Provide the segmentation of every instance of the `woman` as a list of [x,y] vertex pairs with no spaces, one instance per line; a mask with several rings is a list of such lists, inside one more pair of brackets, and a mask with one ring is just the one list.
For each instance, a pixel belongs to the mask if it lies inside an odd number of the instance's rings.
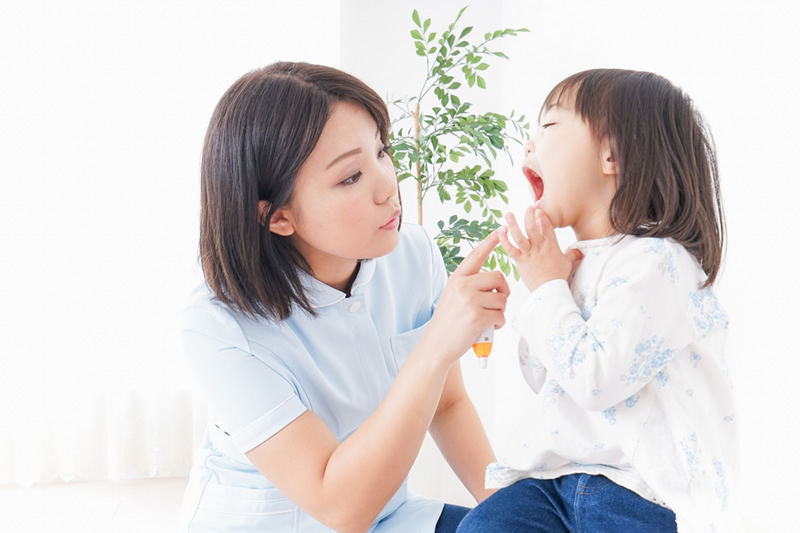
[[503,326],[508,287],[501,273],[480,272],[481,265],[498,241],[496,234],[474,249],[448,281],[437,247],[419,226],[401,225],[400,197],[392,161],[387,153],[389,114],[381,98],[361,81],[334,68],[298,63],[277,63],[243,76],[223,96],[211,118],[203,153],[200,255],[206,282],[198,288],[186,312],[183,336],[190,365],[208,399],[213,419],[196,460],[182,508],[182,531],[454,531],[467,509],[413,496],[406,490],[406,479],[427,431],[477,501],[485,500],[484,470],[495,458],[476,412],[465,391],[458,361],[486,326]]

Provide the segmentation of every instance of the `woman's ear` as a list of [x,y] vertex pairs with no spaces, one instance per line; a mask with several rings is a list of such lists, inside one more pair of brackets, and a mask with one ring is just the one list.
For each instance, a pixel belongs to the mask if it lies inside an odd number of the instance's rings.
[[[294,226],[289,216],[288,210],[280,208],[270,217],[269,226],[270,232],[283,236],[288,236],[294,233]],[[268,201],[262,200],[258,202],[258,221],[261,226],[265,226],[271,205]]]
[[614,147],[608,136],[606,136],[601,140],[600,149],[602,171],[604,175],[616,177],[618,173],[617,160]]
[[266,219],[271,205],[268,201],[264,200],[260,200],[257,205],[258,219],[259,224],[263,227],[266,223]]

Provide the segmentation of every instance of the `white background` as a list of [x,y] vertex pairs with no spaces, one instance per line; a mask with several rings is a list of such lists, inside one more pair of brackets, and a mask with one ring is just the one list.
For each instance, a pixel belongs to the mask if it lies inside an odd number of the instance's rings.
[[[0,337],[0,450],[30,413],[46,411],[55,403],[68,410],[76,390],[161,391],[190,388],[174,335],[182,299],[199,276],[196,264],[199,159],[203,135],[214,105],[226,88],[244,72],[282,58],[335,65],[359,76],[387,97],[415,94],[425,67],[409,36],[413,7],[440,29],[454,18],[462,2],[297,1],[87,1],[5,2],[0,6],[0,262],[3,333]],[[480,109],[535,115],[550,87],[568,75],[587,68],[616,67],[649,70],[665,75],[690,93],[710,124],[717,143],[729,234],[727,263],[717,290],[732,319],[728,355],[737,389],[742,423],[743,499],[753,531],[784,531],[794,500],[789,483],[797,477],[798,421],[796,389],[799,351],[796,341],[798,286],[792,276],[796,268],[797,170],[800,69],[797,8],[790,1],[570,1],[473,0],[463,19],[479,33],[506,27],[528,27],[531,33],[501,41],[511,61],[496,61],[487,72],[488,90],[462,96]],[[514,408],[527,394],[515,368],[516,337],[509,328],[498,332],[489,370],[479,373],[469,358],[464,363],[468,385],[494,443],[499,447],[516,421]],[[411,478],[418,490],[453,502],[466,497],[428,444]],[[496,170],[511,186],[512,210],[520,213],[529,195],[518,169],[504,161]],[[442,210],[428,205],[425,225],[433,231]],[[526,289],[514,283],[511,313]],[[3,456],[0,469],[9,468],[14,457]]]

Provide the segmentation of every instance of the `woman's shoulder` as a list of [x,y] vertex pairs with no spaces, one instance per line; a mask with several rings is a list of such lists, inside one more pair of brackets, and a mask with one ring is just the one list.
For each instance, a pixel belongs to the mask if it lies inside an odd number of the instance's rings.
[[235,347],[246,350],[249,344],[241,326],[239,322],[240,318],[224,304],[218,300],[207,283],[203,281],[196,286],[190,294],[182,313],[182,320],[181,329],[184,334],[198,334],[225,341]]
[[429,263],[432,254],[436,250],[436,246],[429,234],[423,227],[413,223],[403,222],[402,227],[399,232],[400,238],[398,246],[389,256],[400,257],[411,259],[419,259],[425,257]]
[[399,231],[401,243],[405,243],[409,245],[419,244],[423,242],[433,242],[427,231],[421,226],[417,224],[404,221],[400,230]]

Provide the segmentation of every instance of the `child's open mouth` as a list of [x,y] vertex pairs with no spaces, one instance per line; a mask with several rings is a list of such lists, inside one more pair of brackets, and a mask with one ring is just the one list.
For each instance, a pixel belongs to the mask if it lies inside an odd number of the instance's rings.
[[544,186],[543,181],[539,175],[529,167],[523,167],[522,169],[525,176],[532,188],[534,196],[535,201],[539,201],[543,197]]

